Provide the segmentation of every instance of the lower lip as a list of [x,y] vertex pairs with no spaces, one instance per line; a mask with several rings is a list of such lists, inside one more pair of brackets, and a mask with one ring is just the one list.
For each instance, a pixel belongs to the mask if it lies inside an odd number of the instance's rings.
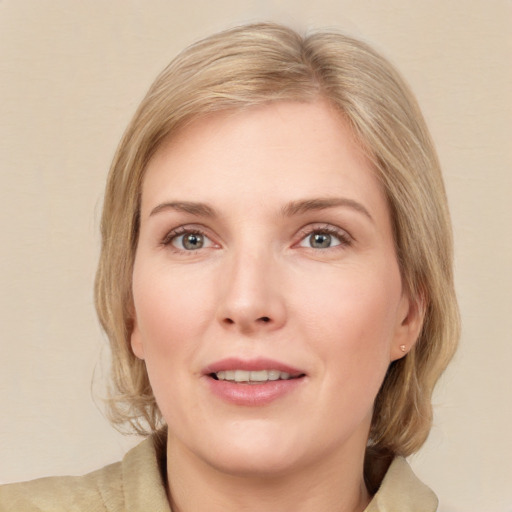
[[259,384],[239,383],[223,380],[216,380],[208,376],[207,378],[210,389],[213,394],[227,402],[237,405],[246,406],[261,406],[266,405],[290,393],[303,383],[304,377],[295,378],[286,380],[269,381]]

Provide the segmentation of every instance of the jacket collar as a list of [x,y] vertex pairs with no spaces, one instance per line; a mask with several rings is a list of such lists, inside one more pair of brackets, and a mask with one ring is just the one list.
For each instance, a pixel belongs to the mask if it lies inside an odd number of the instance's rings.
[[[161,433],[148,438],[126,454],[122,462],[122,474],[125,508],[126,512],[139,512],[143,510],[150,510],[154,512],[171,512],[166,489],[166,448]],[[434,493],[416,477],[406,460],[401,457],[396,457],[391,464],[384,478],[380,487],[364,512],[436,512],[438,501]]]

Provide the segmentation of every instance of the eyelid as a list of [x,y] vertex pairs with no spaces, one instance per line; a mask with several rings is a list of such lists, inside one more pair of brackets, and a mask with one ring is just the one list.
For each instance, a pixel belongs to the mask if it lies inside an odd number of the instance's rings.
[[[196,252],[202,249],[217,248],[221,247],[220,243],[216,241],[217,237],[212,235],[210,230],[204,226],[199,224],[184,224],[176,227],[166,232],[159,243],[159,245],[166,247],[172,246],[176,252]],[[332,224],[331,223],[311,223],[301,228],[294,237],[296,241],[291,245],[295,246],[299,246],[302,241],[315,232],[322,233],[326,233],[336,237],[340,243],[336,245],[323,250],[342,248],[349,246],[355,241],[354,237],[346,230]],[[189,251],[173,246],[172,241],[180,236],[188,233],[195,234],[199,234],[207,239],[211,242],[210,246],[201,248],[196,251]],[[309,248],[315,250],[320,250],[315,248]]]
[[[299,245],[309,236],[316,232],[321,233],[326,233],[336,237],[340,242],[340,244],[322,250],[341,248],[351,245],[355,241],[352,235],[346,230],[334,225],[326,223],[312,223],[314,224],[309,224],[300,229],[297,234],[297,242],[295,242],[295,246]],[[311,248],[311,249],[318,250],[318,249]]]
[[220,247],[219,243],[215,241],[215,238],[208,229],[203,226],[196,224],[184,224],[186,225],[181,225],[166,232],[159,244],[165,247],[172,247],[177,252],[197,252],[195,251],[188,251],[184,249],[181,249],[173,245],[172,241],[181,236],[188,234],[197,234],[202,236],[210,241],[212,245],[196,250],[207,249],[214,247]]

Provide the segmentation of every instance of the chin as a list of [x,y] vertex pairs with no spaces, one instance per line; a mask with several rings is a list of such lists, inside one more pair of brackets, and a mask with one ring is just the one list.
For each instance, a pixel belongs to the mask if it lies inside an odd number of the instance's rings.
[[224,473],[238,476],[267,478],[285,474],[296,468],[302,458],[306,458],[306,454],[301,452],[301,447],[305,444],[294,440],[284,428],[243,428],[238,425],[238,429],[244,431],[237,434],[232,432],[225,436],[218,436],[214,439],[210,438],[209,442],[202,454],[197,454],[209,465]]
[[206,462],[220,472],[234,476],[265,479],[283,476],[289,473],[294,469],[297,469],[297,460],[284,453],[280,453],[276,454],[276,450],[256,450],[252,449],[244,450],[236,450],[230,449],[211,460],[207,460]]

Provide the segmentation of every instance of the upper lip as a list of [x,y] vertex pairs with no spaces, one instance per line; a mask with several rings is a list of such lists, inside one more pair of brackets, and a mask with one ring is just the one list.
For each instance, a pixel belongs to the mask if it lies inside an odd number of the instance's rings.
[[304,372],[287,364],[274,360],[266,358],[244,359],[233,357],[231,358],[226,358],[213,363],[204,368],[203,374],[208,375],[222,371],[237,370],[255,371],[268,370],[275,370],[287,373],[293,376],[305,375]]

